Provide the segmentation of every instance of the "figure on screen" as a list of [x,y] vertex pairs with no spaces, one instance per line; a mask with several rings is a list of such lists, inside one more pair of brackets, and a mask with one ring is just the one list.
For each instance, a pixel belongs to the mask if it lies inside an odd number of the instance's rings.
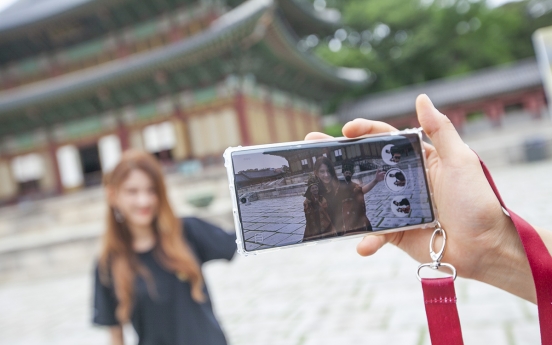
[[406,182],[406,179],[403,173],[401,172],[397,172],[394,174],[390,174],[390,176],[395,178],[397,180],[393,183],[397,186],[401,187],[405,186]]
[[354,173],[354,162],[347,161],[342,164],[342,173],[345,179],[345,183],[341,184],[342,209],[343,227],[340,232],[342,234],[353,231],[371,231],[372,227],[366,215],[366,206],[364,196],[361,185],[351,181]]
[[[374,188],[377,184],[384,179],[385,173],[378,170],[373,180],[366,184],[360,185],[350,181],[355,167],[343,169],[346,171],[345,181],[338,179],[332,161],[328,158],[323,156],[317,158],[314,167],[314,172],[321,182],[319,186],[319,192],[326,200],[328,204],[328,211],[333,224],[339,235],[343,235],[347,232],[360,231],[370,231],[372,228],[366,216],[366,208],[364,200],[364,195]],[[361,215],[364,211],[364,217]]]
[[390,150],[391,157],[390,160],[391,161],[395,163],[399,163],[401,159],[401,153],[399,149],[397,146],[393,146]]
[[306,226],[302,241],[320,239],[326,237],[336,236],[336,231],[331,221],[328,211],[328,204],[325,198],[319,194],[319,184],[320,182],[318,178],[314,176],[310,176],[307,182],[307,190],[304,195],[305,199],[303,204],[306,221]]

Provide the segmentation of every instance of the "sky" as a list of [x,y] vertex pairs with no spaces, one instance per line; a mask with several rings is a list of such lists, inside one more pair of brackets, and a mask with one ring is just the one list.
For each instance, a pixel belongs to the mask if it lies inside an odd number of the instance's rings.
[[[488,0],[489,6],[490,4],[492,8],[493,7],[499,6],[505,3],[515,1],[520,1],[518,0]],[[18,0],[0,0],[0,12],[1,12],[12,4],[16,2]]]
[[245,170],[249,169],[280,168],[284,165],[288,165],[287,160],[279,156],[268,155],[261,153],[254,153],[242,154],[236,153],[233,155],[234,169],[235,173]]

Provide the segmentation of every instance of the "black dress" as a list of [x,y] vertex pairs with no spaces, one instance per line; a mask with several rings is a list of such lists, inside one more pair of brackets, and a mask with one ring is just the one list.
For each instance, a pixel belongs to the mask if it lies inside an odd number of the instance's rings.
[[[158,298],[151,298],[147,291],[145,282],[142,278],[137,278],[134,286],[135,296],[131,321],[138,335],[140,345],[227,345],[226,339],[214,314],[207,287],[203,287],[207,302],[198,304],[191,298],[191,287],[188,281],[182,281],[173,273],[166,270],[154,259],[153,250],[138,254],[140,262],[148,268],[154,279]],[[226,233],[220,228],[196,218],[184,218],[183,221],[187,242],[197,258],[200,265],[210,260],[221,259],[231,260],[236,250],[235,235]],[[112,326],[118,324],[115,315],[117,302],[113,288],[104,286],[99,279],[98,267],[96,266],[95,278],[94,309],[93,323],[100,325]]]

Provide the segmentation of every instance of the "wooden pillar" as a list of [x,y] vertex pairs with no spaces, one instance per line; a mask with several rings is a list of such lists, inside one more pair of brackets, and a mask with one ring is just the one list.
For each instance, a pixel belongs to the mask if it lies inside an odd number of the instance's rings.
[[57,145],[55,145],[51,139],[50,139],[48,143],[48,152],[50,156],[50,158],[52,162],[52,168],[54,169],[53,174],[54,172],[54,183],[55,193],[59,195],[64,193],[63,192],[63,187],[61,179],[60,170],[56,152],[57,152]]
[[485,104],[484,108],[484,112],[485,114],[490,120],[493,125],[493,126],[497,127],[501,125],[501,120],[504,114],[504,106],[502,102],[498,101],[493,101]]
[[251,145],[251,138],[248,130],[247,121],[246,109],[245,102],[245,98],[241,90],[238,90],[235,95],[235,100],[234,104],[239,124],[241,135],[241,142],[243,146]]
[[185,144],[187,148],[187,155],[188,159],[190,159],[194,158],[194,156],[192,146],[192,142],[190,132],[190,128],[189,123],[188,114],[181,109],[179,105],[175,105],[174,112],[174,114],[175,118],[184,123],[185,140]]
[[130,148],[129,141],[129,135],[128,130],[125,125],[119,119],[117,127],[117,134],[119,138],[121,145],[121,149],[123,152]]
[[524,96],[522,101],[524,110],[531,114],[533,118],[538,119],[536,118],[541,118],[541,112],[545,105],[544,96],[541,92],[536,92],[531,94]]

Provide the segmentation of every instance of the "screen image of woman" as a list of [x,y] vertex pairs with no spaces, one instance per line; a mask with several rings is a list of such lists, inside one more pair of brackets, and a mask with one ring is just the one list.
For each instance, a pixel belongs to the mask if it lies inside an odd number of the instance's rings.
[[124,344],[122,326],[130,322],[136,331],[140,344],[172,345],[185,344],[196,344],[223,345],[227,344],[225,336],[214,314],[209,294],[201,269],[202,263],[217,259],[231,260],[235,252],[235,235],[227,233],[220,228],[196,218],[178,219],[174,214],[168,201],[162,169],[154,157],[144,152],[131,150],[124,153],[120,163],[103,179],[109,208],[100,256],[95,271],[94,302],[93,322],[98,325],[109,326],[112,344]]
[[320,239],[322,238],[336,236],[337,234],[328,212],[328,204],[326,200],[319,192],[319,179],[315,176],[310,176],[307,182],[307,190],[305,194],[304,207],[306,223],[305,231],[303,237],[303,241]]
[[373,230],[366,213],[366,208],[364,195],[374,188],[377,184],[383,180],[385,173],[380,171],[376,171],[374,179],[368,183],[363,185],[359,185],[351,180],[354,173],[354,162],[344,162],[342,165],[343,181],[338,178],[332,161],[326,157],[322,156],[317,158],[314,167],[314,174],[319,180],[319,194],[327,201],[328,207],[328,213],[338,236],[351,233],[359,233]]

